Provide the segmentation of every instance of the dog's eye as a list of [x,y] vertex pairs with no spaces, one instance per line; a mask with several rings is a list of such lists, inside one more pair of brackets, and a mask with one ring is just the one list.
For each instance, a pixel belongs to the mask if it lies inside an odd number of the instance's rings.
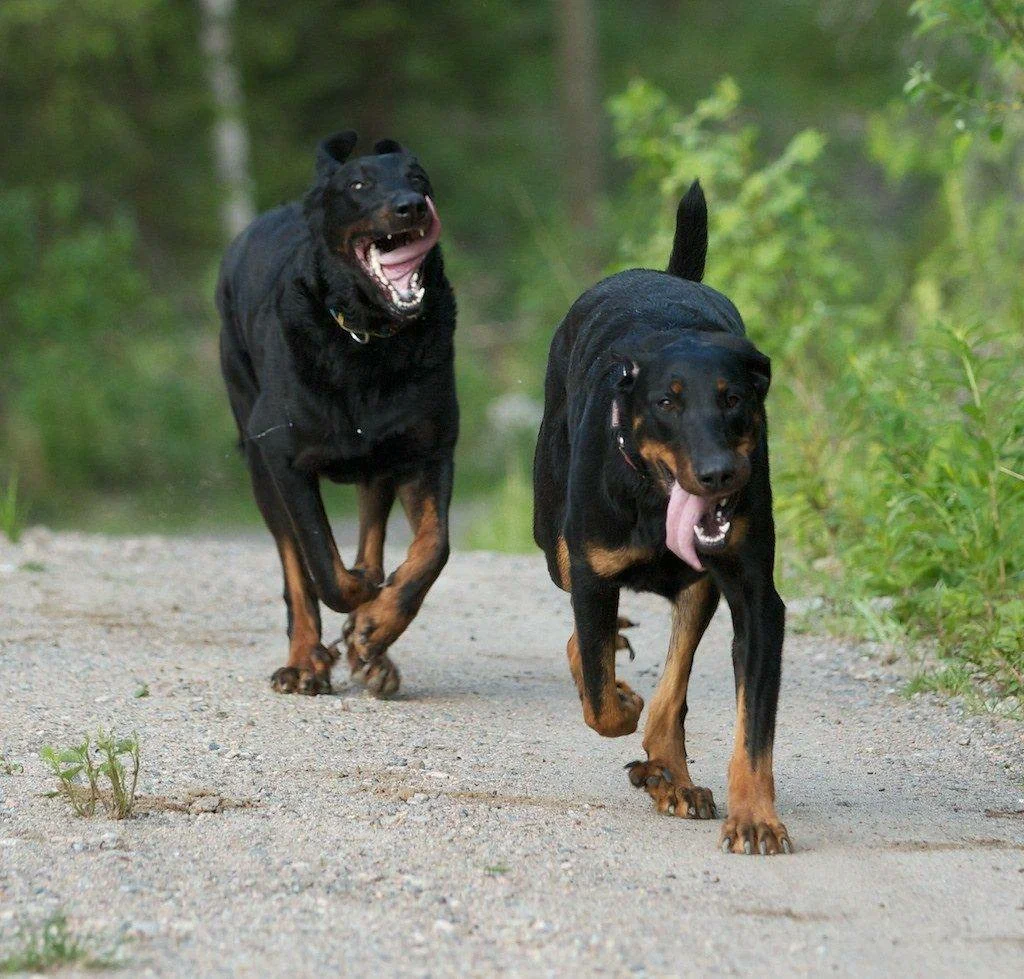
[[734,409],[740,406],[742,400],[740,396],[734,393],[731,393],[726,396],[725,403],[728,408]]
[[667,396],[658,400],[657,404],[658,408],[664,411],[672,410],[675,406],[675,401]]
[[359,191],[365,188],[366,186],[365,182],[360,180],[354,180],[349,183],[349,189],[355,191]]

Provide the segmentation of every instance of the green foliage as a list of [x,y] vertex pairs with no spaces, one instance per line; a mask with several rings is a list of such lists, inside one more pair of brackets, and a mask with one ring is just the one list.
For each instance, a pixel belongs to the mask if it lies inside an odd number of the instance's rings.
[[483,504],[483,512],[473,520],[467,535],[466,546],[475,549],[520,553],[534,550],[535,546],[532,535],[533,492],[531,479],[525,463],[519,454],[509,453],[505,477]]
[[[86,734],[81,743],[64,749],[47,746],[42,749],[41,757],[58,779],[57,794],[64,798],[78,817],[88,817],[94,815],[97,803],[101,803],[109,817],[118,820],[130,817],[133,811],[140,766],[140,747],[137,735],[127,738],[116,738],[113,733],[100,730],[97,735],[94,751]],[[122,759],[126,760],[130,767],[130,772]]]
[[[88,218],[76,187],[64,183],[40,192],[0,188],[0,237],[7,260],[0,269],[0,322],[12,352],[0,368],[0,383],[7,392],[6,409],[0,427],[0,447],[14,459],[31,498],[46,498],[50,506],[70,507],[82,491],[126,492],[155,485],[170,486],[213,479],[231,442],[230,418],[220,411],[220,393],[210,382],[214,367],[202,345],[173,339],[178,324],[175,309],[157,294],[137,262],[139,243],[136,227],[125,212],[104,226]],[[4,526],[17,517],[13,497],[3,506]]]
[[72,931],[63,912],[56,912],[34,929],[21,931],[21,947],[0,959],[0,974],[49,972],[69,966],[76,966],[87,969],[105,969],[116,968],[121,964],[112,953],[101,954],[94,951],[92,941],[88,938],[77,935]]
[[[738,92],[727,80],[691,114],[682,114],[657,90],[638,82],[612,104],[621,151],[635,162],[639,195],[667,199],[654,227],[642,227],[627,251],[639,264],[662,265],[669,251],[675,203],[693,176],[705,177],[713,217],[707,280],[736,300],[753,338],[773,357],[773,471],[784,568],[798,570],[803,583],[849,604],[876,637],[935,639],[941,655],[968,659],[1015,693],[1024,689],[1024,544],[1024,366],[1020,354],[1024,294],[1019,274],[1024,248],[1019,210],[1010,207],[1014,184],[991,184],[977,177],[976,148],[966,135],[940,149],[885,120],[876,123],[872,145],[883,160],[888,150],[900,177],[924,167],[939,178],[939,202],[947,206],[947,221],[906,280],[880,273],[871,304],[849,266],[849,246],[829,227],[829,205],[814,193],[814,171],[823,143],[810,132],[795,137],[775,161],[758,164],[755,131],[737,124]],[[1018,158],[1008,138],[997,148],[985,141],[985,166]],[[879,611],[870,596],[891,598],[889,611]]]
[[6,484],[0,487],[0,530],[11,542],[16,543],[19,539],[24,526],[22,507],[19,502],[17,473],[13,473],[7,477]]
[[1005,120],[1024,111],[1024,2],[1020,0],[916,0],[909,9],[919,22],[918,33],[939,35],[943,40],[967,39],[976,57],[985,61],[986,69],[981,73],[968,69],[960,80],[950,85],[937,79],[932,69],[919,61],[912,70],[903,90],[911,99],[928,102],[942,111],[954,115],[957,129],[985,130],[995,143],[1003,138]]

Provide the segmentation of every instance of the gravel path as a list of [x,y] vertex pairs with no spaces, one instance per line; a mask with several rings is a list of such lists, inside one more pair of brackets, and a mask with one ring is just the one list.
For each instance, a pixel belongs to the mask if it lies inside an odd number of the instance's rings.
[[[0,776],[0,958],[13,947],[15,931],[63,908],[75,930],[120,945],[132,975],[545,975],[843,974],[1024,976],[1024,754],[1019,727],[957,713],[930,698],[901,699],[894,669],[830,639],[789,636],[776,753],[779,808],[798,850],[788,858],[727,857],[716,849],[718,825],[655,815],[646,797],[629,786],[622,765],[641,755],[640,736],[604,741],[584,726],[563,655],[570,619],[567,599],[547,581],[540,558],[457,553],[397,650],[404,690],[397,700],[379,703],[350,688],[316,699],[273,695],[266,681],[286,651],[276,554],[265,540],[111,539],[34,531],[17,547],[0,544],[0,752],[25,770]],[[41,744],[64,744],[101,724],[140,733],[148,811],[126,822],[77,819],[42,793],[51,787],[37,755]],[[688,727],[694,775],[724,802],[724,773],[733,735],[727,624],[720,613],[697,656]],[[638,657],[620,673],[649,700],[667,642],[668,612],[655,598],[627,596],[622,610],[641,624],[632,634]],[[340,617],[327,617],[328,637],[340,631]]]

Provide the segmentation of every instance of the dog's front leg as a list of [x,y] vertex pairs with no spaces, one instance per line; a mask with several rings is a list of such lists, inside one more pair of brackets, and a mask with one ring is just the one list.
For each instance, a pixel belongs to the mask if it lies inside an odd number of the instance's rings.
[[619,588],[597,577],[585,563],[573,561],[571,576],[571,588],[575,629],[567,644],[567,654],[571,671],[581,699],[585,723],[599,733],[609,738],[635,732],[644,702],[625,682],[616,679],[615,664],[619,622],[618,615]]
[[451,460],[447,459],[422,472],[417,478],[398,486],[398,495],[415,534],[405,560],[388,579],[375,599],[357,609],[348,619],[344,633],[352,677],[379,696],[387,696],[397,692],[400,682],[399,672],[386,654],[387,650],[408,626],[417,613],[427,593],[446,563],[449,555],[448,513],[452,489],[453,469]]
[[755,574],[742,567],[735,578],[723,576],[718,580],[729,603],[734,625],[733,657],[737,710],[734,746],[728,774],[728,815],[721,832],[722,847],[726,852],[771,854],[791,851],[792,847],[787,831],[776,813],[773,756],[776,713],[780,686],[785,608],[773,585],[770,562]]
[[379,587],[359,571],[346,569],[338,550],[323,504],[316,477],[292,467],[287,449],[269,443],[260,447],[261,458],[281,502],[310,580],[320,601],[336,612],[349,612],[376,595]]

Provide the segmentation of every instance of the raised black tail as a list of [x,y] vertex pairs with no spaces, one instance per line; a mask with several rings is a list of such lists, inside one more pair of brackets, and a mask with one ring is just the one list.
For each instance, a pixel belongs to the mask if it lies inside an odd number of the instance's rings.
[[704,275],[708,238],[707,205],[699,181],[695,180],[679,204],[677,211],[676,228],[672,251],[667,270],[670,274],[699,283]]

